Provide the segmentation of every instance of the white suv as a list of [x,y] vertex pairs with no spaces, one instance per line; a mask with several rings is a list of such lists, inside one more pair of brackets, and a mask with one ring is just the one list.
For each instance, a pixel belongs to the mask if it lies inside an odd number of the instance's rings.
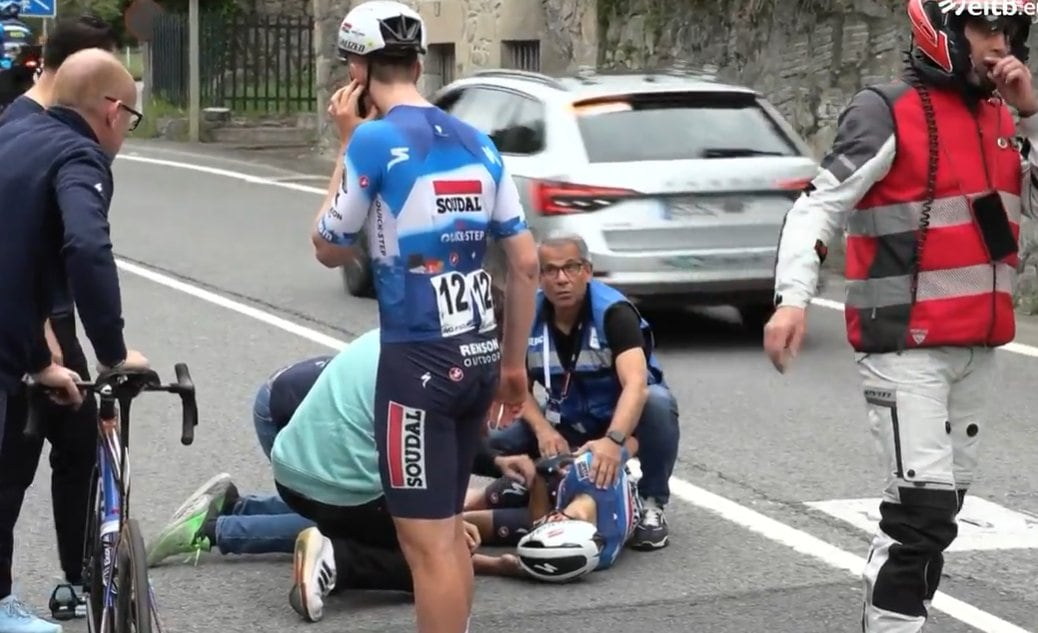
[[[628,72],[602,74],[585,72],[563,77],[503,69],[480,71],[440,89],[432,99],[438,106],[488,134],[494,140],[518,186],[529,223],[536,236],[560,229],[582,234],[591,250],[596,276],[639,303],[668,307],[712,304],[737,306],[747,327],[759,328],[772,311],[775,252],[784,216],[803,187],[817,173],[817,163],[806,143],[768,102],[751,88],[721,83],[704,74]],[[362,263],[343,270],[348,292],[371,296],[370,274]]]

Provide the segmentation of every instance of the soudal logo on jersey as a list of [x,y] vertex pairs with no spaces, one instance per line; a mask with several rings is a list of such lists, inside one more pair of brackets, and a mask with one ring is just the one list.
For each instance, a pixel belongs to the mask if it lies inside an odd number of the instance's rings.
[[397,489],[427,489],[425,426],[426,410],[407,407],[390,400],[388,407],[387,444],[389,478],[391,487]]
[[454,213],[479,212],[483,210],[482,203],[483,184],[478,180],[438,180],[433,182],[437,214]]

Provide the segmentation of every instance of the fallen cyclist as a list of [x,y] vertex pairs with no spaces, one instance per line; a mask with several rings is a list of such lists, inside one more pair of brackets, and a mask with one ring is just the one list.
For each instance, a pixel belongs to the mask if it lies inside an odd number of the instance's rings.
[[584,446],[573,455],[567,454],[541,459],[536,463],[536,474],[529,488],[512,473],[499,478],[481,490],[471,490],[466,501],[465,521],[478,527],[482,545],[516,545],[519,565],[524,575],[548,582],[563,582],[577,579],[593,571],[609,569],[616,563],[621,552],[635,535],[643,510],[636,486],[627,467],[627,461],[637,453],[639,441],[631,436],[621,449],[621,460],[617,476],[610,485],[603,487],[596,484],[593,470],[594,456],[589,446]]
[[[374,434],[374,383],[380,348],[378,330],[371,330],[352,342],[328,362],[311,358],[273,376],[265,409],[262,387],[256,408],[257,432],[262,446],[269,437],[269,452],[278,494],[274,497],[242,497],[226,475],[215,477],[184,503],[150,548],[149,562],[155,563],[171,555],[209,549],[215,545],[226,554],[232,548],[242,553],[294,552],[292,606],[306,619],[317,622],[323,615],[323,598],[333,591],[365,589],[413,591],[410,571],[397,542],[395,528],[383,501]],[[501,476],[503,471],[533,472],[533,463],[526,457],[500,457],[486,450],[477,458],[476,475]],[[477,575],[510,575],[518,573],[518,561],[515,556],[492,557],[475,554],[472,561]],[[249,517],[240,513],[250,505],[279,508],[278,514]],[[229,535],[228,526],[239,526],[253,518],[251,536]],[[479,545],[478,529],[467,525],[471,551]]]

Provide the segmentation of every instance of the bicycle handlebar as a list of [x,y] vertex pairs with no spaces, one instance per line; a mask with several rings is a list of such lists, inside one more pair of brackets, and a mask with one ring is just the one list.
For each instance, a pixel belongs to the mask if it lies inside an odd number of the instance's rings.
[[[182,410],[182,430],[181,443],[186,446],[193,444],[194,428],[198,422],[197,405],[194,385],[186,363],[177,363],[174,367],[176,383],[162,384],[158,375],[154,370],[124,369],[114,370],[100,375],[92,382],[76,382],[82,391],[100,396],[101,400],[101,416],[114,415],[114,410],[109,414],[105,409],[107,403],[119,402],[124,422],[129,422],[129,403],[144,391],[161,391],[180,395]],[[40,428],[38,398],[44,394],[59,394],[63,391],[37,383],[30,378],[26,378],[26,384],[30,393],[28,421],[24,432],[26,436],[38,437]]]

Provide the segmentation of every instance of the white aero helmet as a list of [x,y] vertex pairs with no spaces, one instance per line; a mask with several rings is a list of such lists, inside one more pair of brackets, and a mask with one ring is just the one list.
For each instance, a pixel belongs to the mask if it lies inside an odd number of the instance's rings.
[[598,566],[601,551],[604,543],[594,524],[584,521],[569,519],[545,522],[520,539],[517,548],[517,555],[522,569],[536,579],[547,582],[560,583],[576,579],[590,573]]
[[337,42],[339,60],[345,60],[347,54],[366,56],[376,53],[383,56],[403,56],[426,53],[428,35],[425,25],[420,15],[414,10],[399,2],[384,0],[369,0],[351,9],[340,25]]

